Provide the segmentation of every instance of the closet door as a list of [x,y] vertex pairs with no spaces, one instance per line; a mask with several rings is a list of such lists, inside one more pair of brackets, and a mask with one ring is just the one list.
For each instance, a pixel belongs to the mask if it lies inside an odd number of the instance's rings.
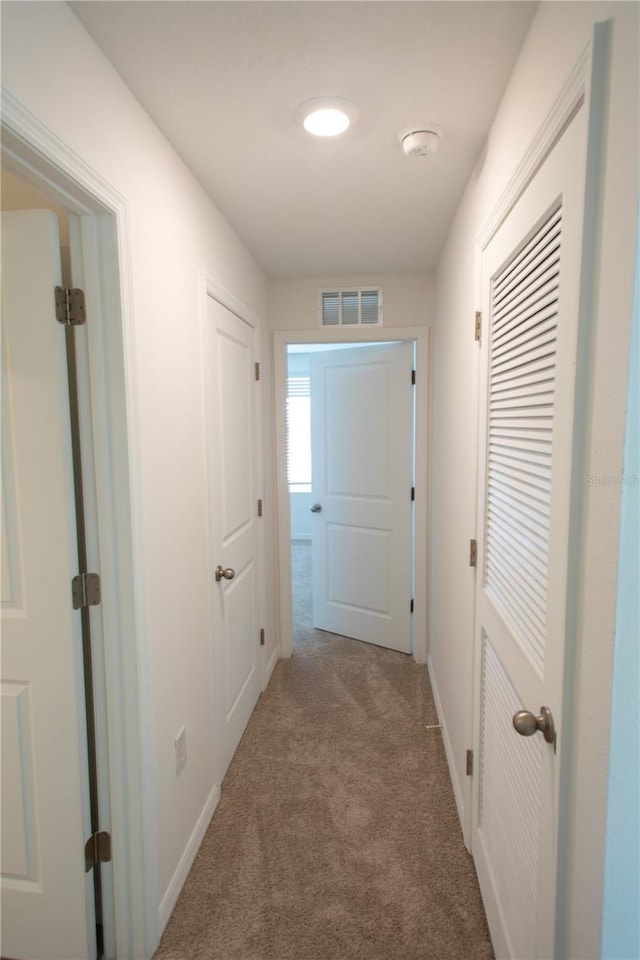
[[496,952],[499,957],[544,958],[554,956],[559,761],[557,731],[563,717],[562,693],[567,596],[572,572],[569,568],[569,515],[571,498],[574,403],[586,143],[586,110],[581,108],[484,252],[482,266],[484,332],[481,346],[480,469],[478,512],[480,520],[476,602],[477,704],[472,847]]

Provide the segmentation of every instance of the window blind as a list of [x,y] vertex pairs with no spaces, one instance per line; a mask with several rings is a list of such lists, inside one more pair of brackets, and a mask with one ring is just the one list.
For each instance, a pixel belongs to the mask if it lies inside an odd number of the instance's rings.
[[287,380],[286,403],[286,457],[287,479],[290,492],[311,492],[311,433],[310,410],[310,376],[289,376]]

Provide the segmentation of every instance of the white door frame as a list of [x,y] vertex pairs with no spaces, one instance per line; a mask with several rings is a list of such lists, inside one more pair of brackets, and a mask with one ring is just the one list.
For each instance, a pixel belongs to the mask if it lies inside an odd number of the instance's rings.
[[414,342],[416,347],[415,448],[415,483],[416,487],[414,544],[415,598],[413,618],[413,632],[412,654],[416,663],[426,663],[428,646],[428,557],[427,553],[428,535],[428,453],[429,419],[428,403],[429,353],[429,331],[427,327],[357,328],[359,329],[316,329],[300,331],[282,330],[274,332],[274,390],[276,446],[277,545],[279,588],[279,619],[280,657],[291,657],[293,650],[289,496],[286,472],[286,404],[287,350],[288,344],[305,344],[322,343],[329,344],[402,341]]
[[85,289],[94,307],[87,328],[90,375],[90,400],[96,471],[96,494],[102,580],[102,622],[108,642],[105,647],[106,724],[97,731],[100,775],[106,786],[111,817],[114,927],[110,952],[123,958],[149,958],[158,943],[156,874],[155,807],[152,770],[151,705],[146,679],[149,674],[145,624],[140,601],[144,594],[141,540],[141,485],[138,443],[132,292],[127,201],[7,92],[3,90],[2,163],[33,184],[61,208],[79,218]]

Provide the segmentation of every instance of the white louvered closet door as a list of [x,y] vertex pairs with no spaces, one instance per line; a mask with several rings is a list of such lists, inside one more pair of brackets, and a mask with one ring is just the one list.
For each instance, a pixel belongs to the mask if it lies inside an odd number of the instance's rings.
[[526,738],[515,731],[512,720],[516,711],[527,710],[538,716],[542,706],[550,707],[557,727],[561,727],[565,623],[569,577],[569,519],[580,265],[582,241],[586,112],[583,106],[483,253],[483,328],[481,344],[479,530],[476,612],[476,758],[472,847],[497,957],[553,958],[555,907],[559,755],[539,731]]

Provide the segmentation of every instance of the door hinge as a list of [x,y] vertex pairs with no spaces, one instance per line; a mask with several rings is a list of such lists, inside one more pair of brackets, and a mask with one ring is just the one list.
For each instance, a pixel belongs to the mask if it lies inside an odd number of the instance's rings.
[[466,776],[473,776],[473,750],[469,749],[466,752]]
[[256,361],[255,366],[255,379],[256,381],[260,381],[261,377],[261,370],[260,363]]
[[87,841],[85,845],[85,872],[89,871],[99,863],[110,862],[112,858],[111,845],[111,835],[106,831],[100,831],[93,834]]
[[414,368],[411,373],[411,384],[414,385],[416,384],[416,371]]
[[100,578],[99,574],[91,573],[84,573],[78,575],[72,579],[72,600],[74,609],[80,609],[85,607],[99,605],[101,602],[101,591]]
[[265,645],[265,628],[261,628],[260,631],[260,645],[263,646]]
[[412,486],[411,488],[411,492],[410,497],[411,501],[415,501],[415,486]]
[[414,611],[414,598],[411,598],[410,603],[410,613],[413,613]]
[[55,289],[55,302],[56,320],[63,325],[70,326],[80,325],[84,324],[86,319],[85,304],[85,299],[83,290],[76,288],[72,289],[56,286]]
[[474,539],[470,540],[469,560],[469,564],[472,568],[477,566],[477,541]]
[[475,330],[474,335],[475,341],[480,341],[481,337],[482,319],[482,315],[481,311],[475,311]]
[[263,515],[263,500],[259,498],[257,505],[257,514],[260,519]]

